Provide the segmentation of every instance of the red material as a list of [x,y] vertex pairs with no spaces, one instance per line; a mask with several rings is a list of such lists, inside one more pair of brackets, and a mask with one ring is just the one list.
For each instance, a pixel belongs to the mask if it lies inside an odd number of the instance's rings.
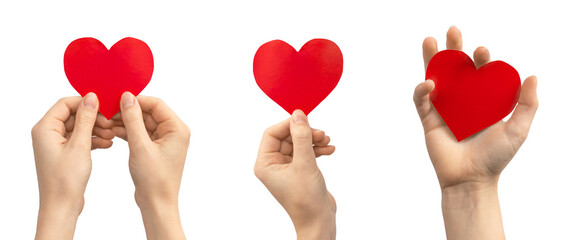
[[112,118],[120,109],[120,99],[122,94],[127,91],[137,96],[143,90],[150,81],[153,71],[154,66],[152,53],[147,44],[135,38],[125,38],[119,41],[108,50],[99,40],[92,38],[80,38],[69,44],[64,55],[64,67],[66,75],[69,81],[79,94],[83,96],[90,92],[94,92],[98,97],[100,106],[99,111],[108,119]]
[[324,39],[314,39],[309,41],[298,51],[288,44],[280,40],[271,41],[262,45],[257,51],[254,58],[253,69],[255,79],[259,87],[273,100],[283,108],[290,114],[296,109],[300,109],[307,115],[329,95],[338,83],[343,71],[343,59],[342,54],[339,48],[334,42]]
[[435,81],[435,89],[430,94],[430,98],[434,106],[458,141],[462,140],[490,126],[506,117],[513,110],[517,103],[520,94],[521,82],[519,75],[513,67],[503,61],[495,61],[488,63],[477,69],[472,60],[464,52],[453,50],[447,50],[437,53],[431,60],[426,71],[426,78]]

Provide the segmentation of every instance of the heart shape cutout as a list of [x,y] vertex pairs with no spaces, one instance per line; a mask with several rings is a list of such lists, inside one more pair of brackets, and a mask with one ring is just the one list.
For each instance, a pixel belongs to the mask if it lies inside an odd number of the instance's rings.
[[70,43],[67,48],[64,55],[64,69],[67,77],[70,83],[79,94],[83,96],[90,92],[94,92],[98,96],[99,102],[99,111],[108,119],[112,118],[120,109],[120,102],[121,96],[124,92],[128,91],[136,96],[146,87],[152,76],[154,65],[152,53],[150,49],[146,43],[140,40],[128,37],[121,40],[116,43],[108,50],[99,40],[92,38],[80,38]]
[[302,46],[301,51],[296,51],[293,47],[281,40],[273,40],[262,45],[257,51],[254,58],[253,67],[254,76],[258,85],[264,93],[289,113],[291,114],[295,109],[300,109],[307,115],[328,96],[338,83],[342,74],[343,68],[343,57],[339,48],[334,42],[324,39],[312,39]]
[[430,93],[429,97],[435,108],[454,135],[458,141],[462,140],[490,126],[506,117],[515,108],[520,94],[521,82],[518,72],[510,65],[502,61],[492,61],[477,69],[472,59],[462,51],[450,50],[444,50],[434,55],[429,64],[426,73],[426,78],[435,81],[435,89]]

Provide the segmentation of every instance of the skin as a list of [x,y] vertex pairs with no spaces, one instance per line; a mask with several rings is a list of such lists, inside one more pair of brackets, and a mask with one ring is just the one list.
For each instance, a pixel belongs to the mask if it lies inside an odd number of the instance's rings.
[[127,141],[130,149],[129,162],[129,168],[135,187],[135,200],[140,208],[148,239],[185,239],[180,219],[178,205],[178,197],[190,136],[190,130],[164,102],[157,98],[145,96],[134,97],[131,93],[127,92],[122,95],[121,102],[121,113],[112,118],[114,125],[113,130],[115,135]]
[[[423,125],[428,152],[436,172],[442,191],[442,206],[447,237],[449,239],[505,239],[497,191],[498,180],[501,173],[514,156],[526,139],[538,106],[536,90],[537,81],[535,76],[530,76],[523,82],[518,104],[508,122],[501,121],[459,142],[455,138],[432,104],[428,95],[434,88],[434,81],[428,80],[419,84],[414,91],[414,102]],[[448,29],[446,45],[447,49],[462,50],[463,43],[461,33],[455,26]],[[423,55],[425,68],[430,60],[438,50],[435,38],[428,37],[423,41]],[[480,67],[490,61],[489,51],[483,47],[478,47],[474,53],[474,60],[476,67]]]
[[84,206],[84,194],[88,180],[91,174],[92,164],[90,152],[94,149],[111,147],[114,136],[112,129],[112,123],[97,112],[98,106],[97,97],[92,93],[88,93],[84,98],[78,97],[61,98],[32,129],[32,134],[34,153],[38,179],[40,202],[37,226],[36,239],[72,239],[74,234],[77,219]]
[[263,135],[254,169],[255,174],[288,213],[294,225],[299,240],[312,239],[335,239],[336,233],[335,219],[336,201],[327,189],[323,176],[316,163],[316,158],[325,155],[330,155],[335,151],[335,147],[329,144],[331,139],[322,131],[310,128],[307,117],[302,111],[296,110],[290,119],[285,120],[267,129]]
[[124,93],[121,102],[121,113],[109,120],[98,114],[98,100],[94,94],[90,93],[83,98],[79,97],[64,98],[58,101],[32,129],[33,144],[39,185],[40,199],[36,239],[72,239],[78,217],[84,207],[84,194],[91,171],[91,150],[112,147],[112,139],[117,136],[127,140],[130,149],[129,166],[135,186],[135,199],[141,211],[148,239],[185,239],[180,220],[178,208],[178,194],[190,136],[189,129],[160,99],[143,96],[136,98],[131,93]]

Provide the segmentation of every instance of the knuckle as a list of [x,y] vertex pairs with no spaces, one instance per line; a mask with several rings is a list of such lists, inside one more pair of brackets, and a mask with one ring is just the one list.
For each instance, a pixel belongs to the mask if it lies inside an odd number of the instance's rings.
[[161,98],[152,97],[152,100],[158,105],[165,105],[167,104],[163,101],[165,100],[159,99]]
[[253,169],[254,175],[258,178],[260,179],[261,172],[259,168],[255,165]]
[[310,129],[305,127],[297,127],[293,129],[292,134],[292,140],[295,141],[309,141],[311,133]]
[[146,100],[155,102],[161,99],[159,99],[159,98],[151,96],[138,95],[137,97],[140,101],[142,99],[146,99]]
[[191,135],[191,133],[190,129],[186,124],[182,123],[182,125],[180,129],[182,140],[189,144],[190,139]]
[[526,128],[522,130],[518,130],[516,133],[517,139],[520,141],[518,142],[522,142],[522,143],[527,139],[528,135],[529,128],[527,126]]
[[191,131],[189,127],[184,123],[182,123],[182,130],[184,134],[182,134],[186,137],[185,138],[189,139],[191,135]]
[[31,130],[31,135],[33,138],[42,132],[43,126],[41,121],[40,121],[34,125]]
[[517,147],[519,148],[522,143],[527,139],[528,134],[528,130],[523,127],[517,127],[519,128],[514,128],[511,133],[513,141],[512,139],[513,144],[514,143],[517,143],[518,145]]
[[162,105],[165,105],[164,101],[161,99],[156,97],[148,96],[138,96],[138,101],[142,104],[150,106],[153,108],[155,108]]
[[[144,120],[140,117],[139,116],[137,110],[133,109],[129,109],[131,110],[127,110],[125,114],[122,116],[122,120],[125,124],[126,125],[131,125],[140,121],[142,121]],[[136,111],[131,111],[134,110]]]
[[76,116],[76,123],[74,124],[81,126],[93,126],[95,122],[95,115],[85,111],[80,111]]
[[58,101],[54,104],[57,105],[65,105],[70,102],[74,99],[77,98],[81,98],[79,97],[64,97],[57,100]]
[[261,181],[263,181],[264,176],[264,172],[262,168],[257,164],[254,167],[254,175]]
[[267,128],[266,128],[263,133],[263,135],[266,135],[271,133],[273,128],[272,126]]
[[262,139],[264,139],[268,137],[273,137],[273,134],[272,134],[274,130],[273,131],[273,126],[270,127],[266,128],[268,129],[265,129],[262,135]]
[[68,97],[62,97],[64,98],[60,98],[56,103],[56,105],[61,104],[63,104],[67,101]]

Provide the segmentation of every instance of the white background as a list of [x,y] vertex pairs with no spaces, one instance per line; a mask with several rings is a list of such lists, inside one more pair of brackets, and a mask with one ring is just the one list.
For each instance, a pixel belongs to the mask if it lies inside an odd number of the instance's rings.
[[[257,88],[252,73],[252,60],[257,47],[268,41],[280,38],[298,49],[311,38],[326,38],[338,43],[344,55],[344,72],[337,88],[310,116],[311,126],[327,131],[337,148],[335,155],[318,160],[337,205],[338,239],[444,239],[439,186],[425,147],[422,128],[412,102],[413,88],[425,78],[421,54],[421,41],[428,36],[435,36],[443,50],[446,30],[453,24],[463,31],[465,52],[469,54],[479,45],[488,47],[494,59],[504,60],[516,68],[523,79],[537,74],[540,107],[527,140],[500,178],[500,197],[506,233],[509,239],[576,239],[576,205],[575,101],[573,95],[576,85],[574,76],[576,35],[574,5],[568,1],[348,1],[344,3],[333,1],[212,1],[186,3],[168,2],[72,1],[65,3],[50,1],[1,1],[0,6],[0,158],[0,239],[30,239],[34,236],[38,203],[37,182],[29,130],[60,97],[78,95],[69,84],[63,70],[63,53],[69,42],[81,37],[95,37],[109,47],[122,38],[132,36],[147,42],[155,56],[155,69],[151,82],[141,94],[161,97],[191,128],[192,136],[180,194],[182,222],[188,239],[296,239],[293,227],[286,213],[252,173],[262,130],[290,116]],[[140,212],[133,199],[133,185],[128,171],[126,143],[117,138],[112,149],[93,151],[93,169],[86,193],[86,204],[77,224],[76,239],[145,239]]]

